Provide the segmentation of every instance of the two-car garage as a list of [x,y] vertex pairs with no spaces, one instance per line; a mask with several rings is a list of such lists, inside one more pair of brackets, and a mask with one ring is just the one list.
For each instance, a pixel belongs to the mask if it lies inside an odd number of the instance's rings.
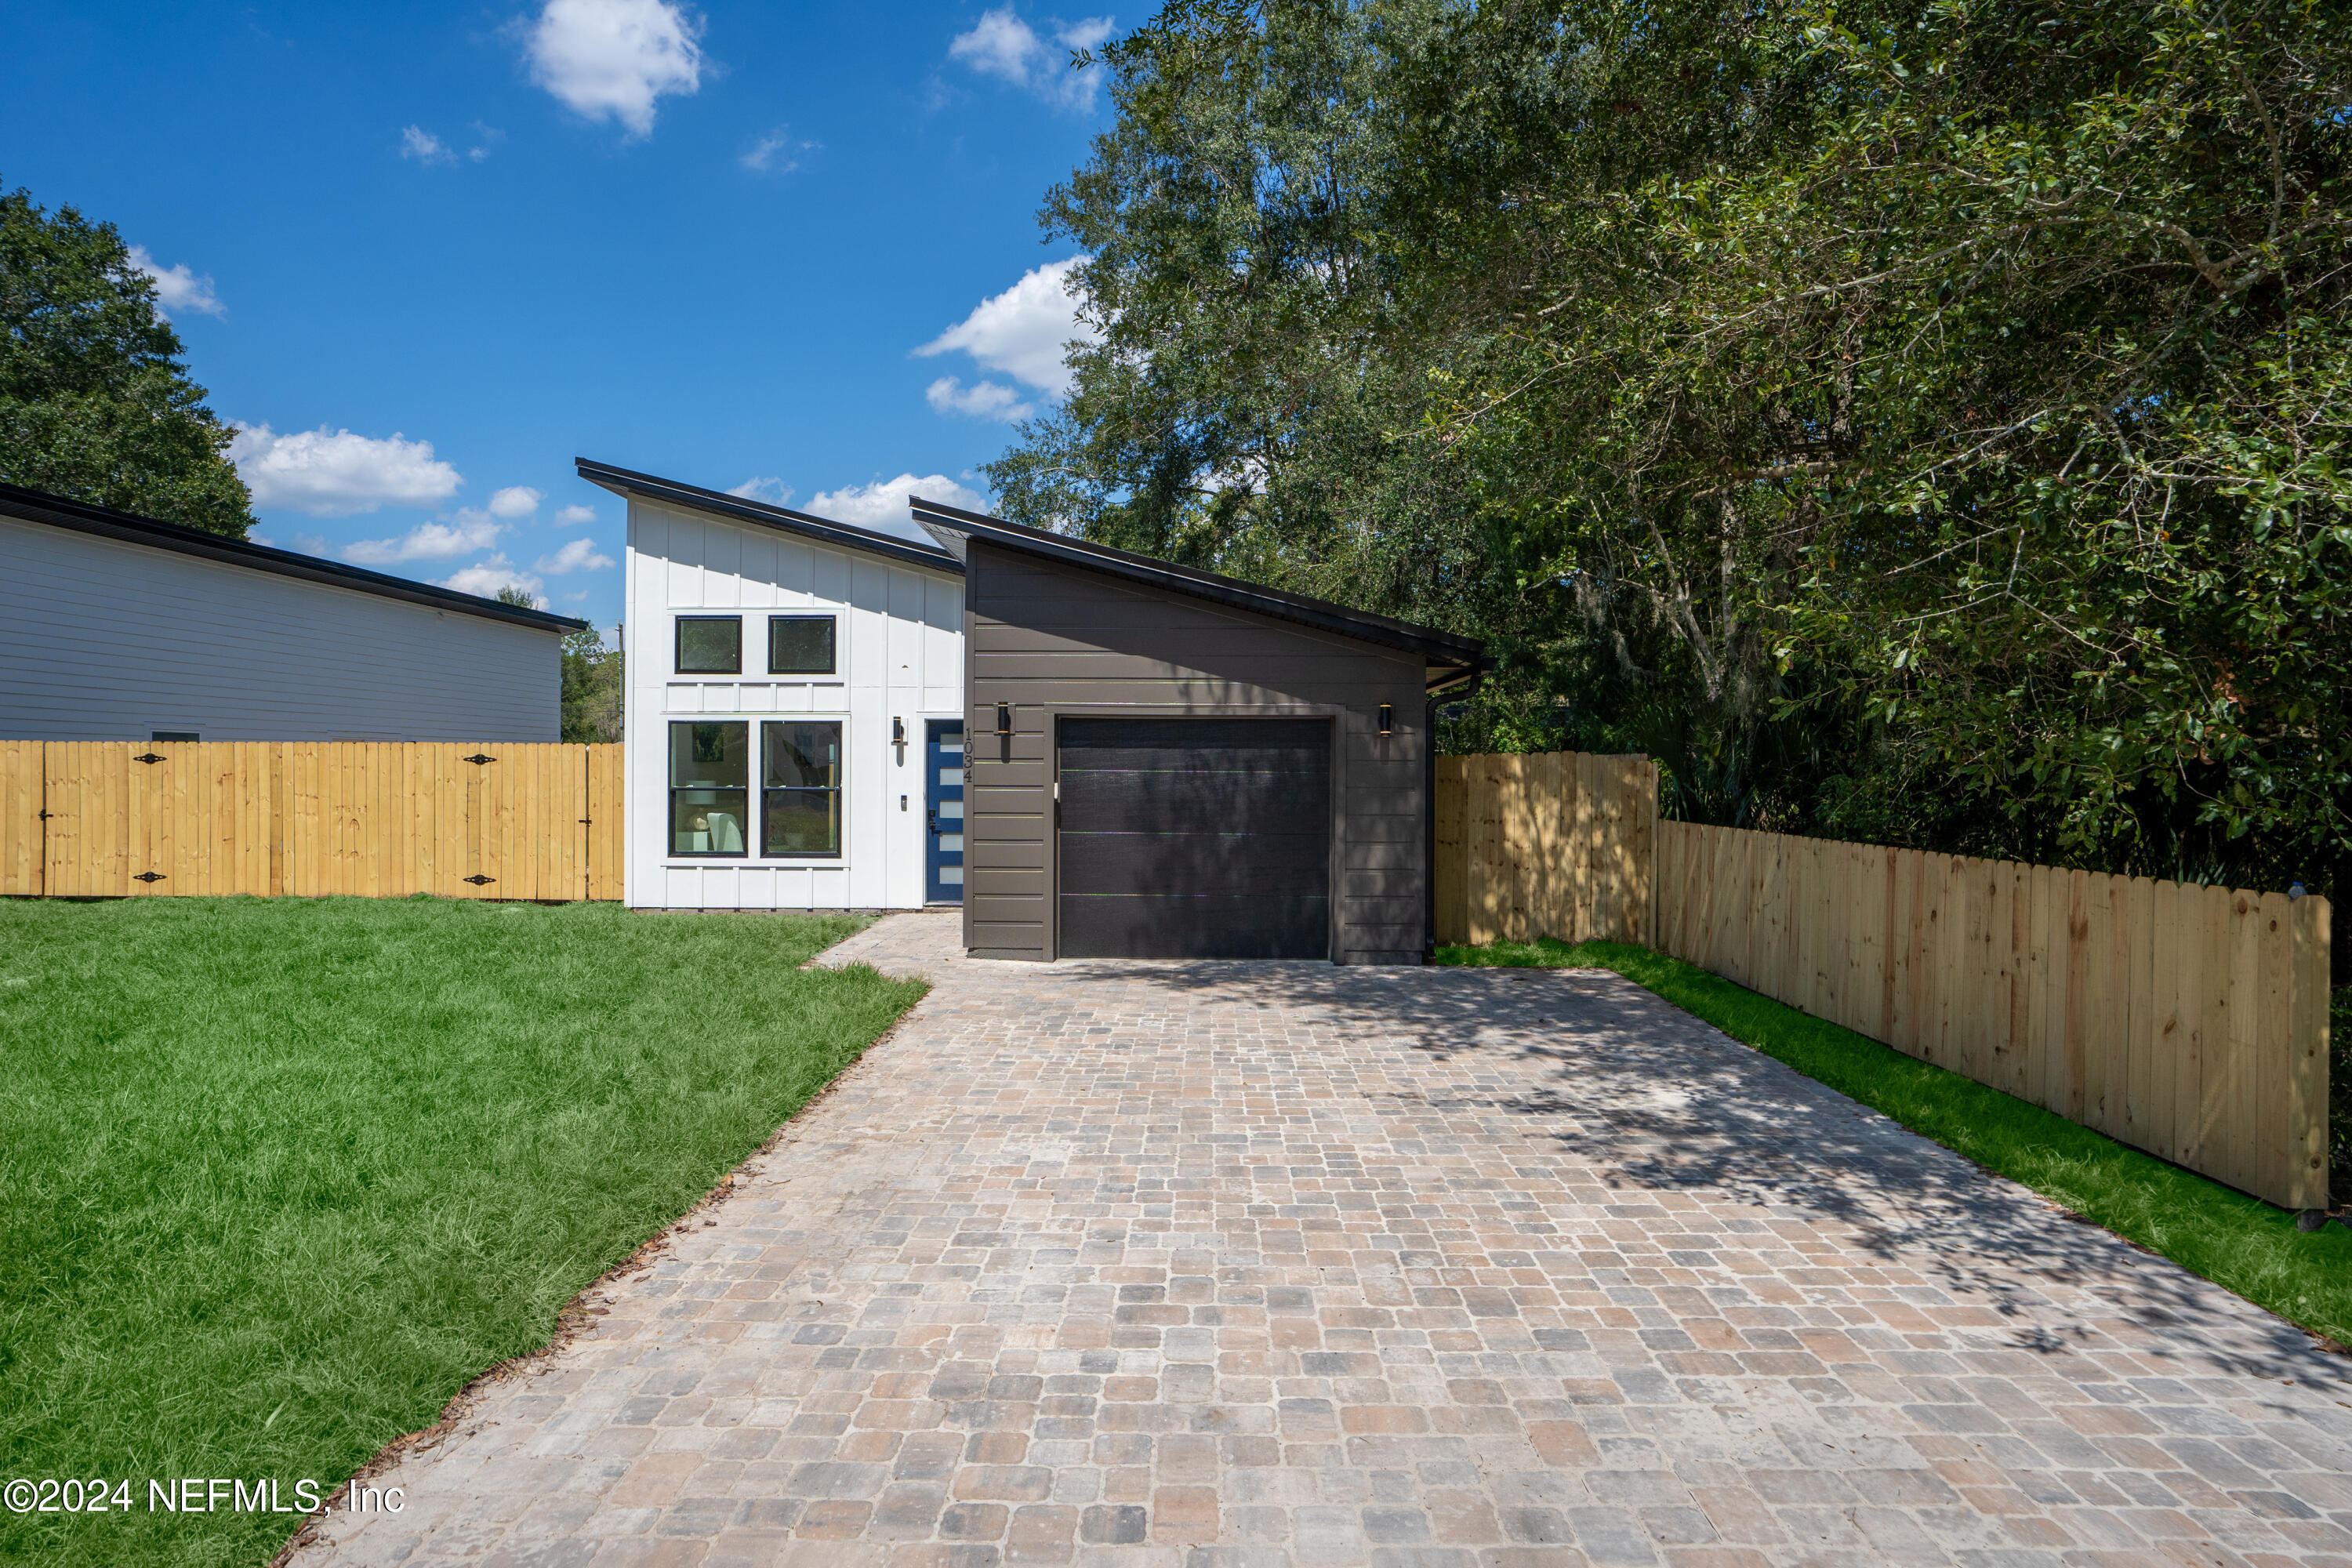
[[1006,958],[1272,958],[1420,963],[1428,943],[1430,698],[1474,681],[1485,660],[1475,641],[918,500],[914,518],[964,564],[968,754],[965,943],[973,955]]

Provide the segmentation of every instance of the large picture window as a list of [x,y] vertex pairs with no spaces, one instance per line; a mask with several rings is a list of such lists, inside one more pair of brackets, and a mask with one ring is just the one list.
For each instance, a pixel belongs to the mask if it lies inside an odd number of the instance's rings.
[[678,616],[676,623],[676,670],[680,673],[741,673],[741,628],[740,616]]
[[669,724],[669,795],[673,855],[684,857],[742,857],[748,854],[750,743],[748,721],[675,721]]
[[841,853],[842,724],[838,721],[772,721],[763,722],[762,854],[769,857],[838,857]]
[[828,616],[773,616],[769,620],[769,673],[831,674],[836,671],[835,617]]

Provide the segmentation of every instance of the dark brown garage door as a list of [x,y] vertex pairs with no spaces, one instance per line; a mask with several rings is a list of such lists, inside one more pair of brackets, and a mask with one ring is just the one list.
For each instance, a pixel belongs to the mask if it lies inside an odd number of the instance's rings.
[[1060,954],[1066,957],[1325,958],[1328,956],[1330,791],[1329,728],[1324,721],[1063,718],[1058,736]]

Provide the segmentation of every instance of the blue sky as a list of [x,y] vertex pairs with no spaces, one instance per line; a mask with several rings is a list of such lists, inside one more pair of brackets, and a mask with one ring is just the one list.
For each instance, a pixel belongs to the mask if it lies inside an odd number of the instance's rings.
[[612,626],[621,606],[622,503],[572,474],[575,454],[905,531],[905,490],[985,500],[978,466],[1003,450],[1013,417],[1052,402],[1073,308],[1058,282],[1072,247],[1044,244],[1034,216],[1044,192],[1079,163],[1108,114],[1092,73],[1069,72],[1068,48],[1108,35],[1114,16],[1025,5],[684,5],[667,0],[519,0],[511,5],[97,6],[11,0],[0,106],[0,183],[114,223],[152,268],[214,410],[245,428],[236,450],[269,541],[479,592],[519,581],[559,610]]

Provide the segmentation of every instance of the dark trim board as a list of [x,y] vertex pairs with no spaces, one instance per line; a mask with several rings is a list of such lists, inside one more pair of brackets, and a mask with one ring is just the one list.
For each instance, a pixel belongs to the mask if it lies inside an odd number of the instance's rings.
[[737,521],[948,573],[962,574],[961,560],[937,547],[726,493],[580,458],[574,463],[581,477],[612,492],[716,514]]
[[291,552],[0,483],[0,516],[169,552],[228,565],[561,634],[586,630],[588,622]]

